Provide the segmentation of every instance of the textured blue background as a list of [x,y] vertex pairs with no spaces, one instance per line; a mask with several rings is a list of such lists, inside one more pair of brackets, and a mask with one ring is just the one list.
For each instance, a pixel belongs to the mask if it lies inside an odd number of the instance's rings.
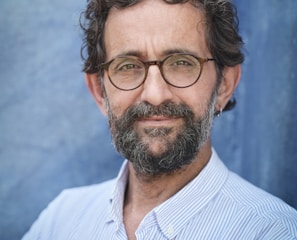
[[[26,231],[42,209],[64,188],[96,183],[115,176],[121,163],[121,157],[114,152],[106,121],[97,109],[84,84],[80,54],[81,35],[78,23],[79,14],[86,1],[72,0],[33,0],[29,2],[18,0],[0,0],[0,239],[5,240],[18,239]],[[278,196],[296,208],[297,204],[297,77],[296,57],[297,53],[297,0],[263,0],[241,1],[237,1],[241,25],[241,31],[245,41],[246,62],[243,66],[243,75],[241,84],[236,93],[238,104],[236,110],[225,114],[215,121],[213,140],[215,147],[227,165],[232,169],[255,184]]]

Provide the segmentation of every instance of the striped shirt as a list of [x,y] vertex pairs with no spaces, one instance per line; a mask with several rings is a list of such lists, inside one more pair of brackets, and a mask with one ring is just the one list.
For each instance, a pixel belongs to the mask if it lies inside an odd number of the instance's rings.
[[[289,206],[279,199],[250,184],[235,174],[229,171],[213,151],[211,159],[199,175],[173,196],[147,214],[140,224],[135,234],[138,240],[160,240],[171,239],[188,240],[197,239],[210,240],[224,239],[228,240],[257,239],[279,239],[284,240],[297,239],[297,211]],[[123,219],[123,201],[128,175],[127,161],[125,161],[117,178],[101,184],[67,190],[63,191],[42,213],[22,240],[114,240],[127,239]]]

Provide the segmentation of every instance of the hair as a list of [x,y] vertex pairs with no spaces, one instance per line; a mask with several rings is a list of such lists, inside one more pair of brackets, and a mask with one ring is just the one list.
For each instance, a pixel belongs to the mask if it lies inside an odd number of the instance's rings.
[[[223,67],[231,67],[240,64],[244,61],[244,54],[242,53],[243,41],[239,34],[237,10],[234,4],[229,0],[162,0],[169,4],[180,4],[189,2],[204,12],[206,20],[206,40],[207,46],[214,59],[215,59],[218,78],[218,85],[221,83]],[[84,35],[83,42],[81,49],[81,55],[84,62],[83,71],[87,73],[98,73],[103,75],[103,69],[99,66],[106,61],[105,57],[104,32],[105,23],[110,9],[114,7],[117,8],[125,8],[136,4],[143,0],[89,0],[86,10],[82,12],[80,20],[81,27]],[[227,104],[223,110],[225,111],[233,108],[236,104],[235,98],[232,98]]]

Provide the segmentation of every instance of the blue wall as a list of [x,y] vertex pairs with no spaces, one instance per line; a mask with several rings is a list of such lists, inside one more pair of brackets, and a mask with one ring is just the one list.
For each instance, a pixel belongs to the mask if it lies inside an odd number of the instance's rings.
[[[26,1],[16,0],[1,0],[0,5],[0,239],[7,240],[18,239],[26,231],[42,209],[64,188],[96,183],[115,176],[121,162],[121,157],[114,152],[106,122],[97,109],[85,86],[83,76],[80,70],[82,66],[79,52],[81,41],[78,19],[86,1],[72,0],[32,0],[29,5]],[[255,184],[278,196],[296,208],[297,204],[297,115],[296,107],[297,99],[297,69],[296,65],[297,45],[297,0],[263,0],[241,1],[237,0],[241,24],[241,31],[246,43],[245,51],[247,56],[243,69],[242,82],[236,93],[238,105],[234,111],[225,114],[215,121],[213,140],[215,147],[227,165],[232,169]]]

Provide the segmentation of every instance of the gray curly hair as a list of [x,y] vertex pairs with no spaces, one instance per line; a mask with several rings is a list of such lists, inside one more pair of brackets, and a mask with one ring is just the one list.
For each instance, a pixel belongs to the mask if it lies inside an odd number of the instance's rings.
[[[206,19],[206,41],[210,52],[215,60],[218,78],[218,84],[220,84],[222,77],[222,71],[225,66],[230,67],[240,64],[244,61],[244,55],[242,51],[243,41],[239,34],[238,25],[238,19],[236,7],[231,1],[227,0],[162,0],[169,4],[180,4],[189,2],[198,8],[204,11]],[[84,62],[83,71],[87,73],[96,73],[103,74],[103,70],[99,65],[105,62],[105,49],[103,36],[105,24],[109,11],[112,7],[121,8],[125,8],[136,4],[142,0],[89,0],[87,6],[86,10],[82,12],[80,22],[84,34],[83,43],[81,49],[81,55]],[[232,109],[236,105],[236,101],[233,97],[227,104],[224,109],[224,111]]]

